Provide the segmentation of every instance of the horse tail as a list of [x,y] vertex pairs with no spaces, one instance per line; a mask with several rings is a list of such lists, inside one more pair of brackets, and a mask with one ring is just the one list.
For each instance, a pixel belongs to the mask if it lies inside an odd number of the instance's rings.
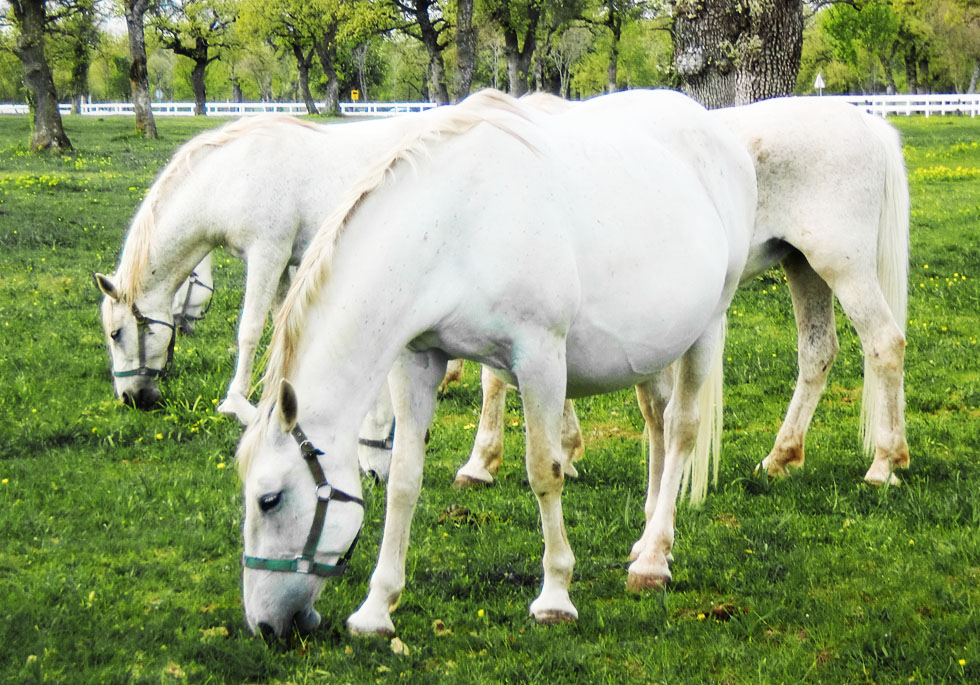
[[695,447],[681,486],[681,493],[685,491],[687,482],[690,483],[689,499],[692,506],[699,506],[705,498],[708,486],[709,472],[711,470],[713,484],[717,485],[721,451],[722,421],[722,409],[723,363],[727,324],[727,319],[724,315],[719,323],[720,329],[708,375],[699,392],[699,408],[700,418]]
[[[866,122],[880,141],[885,153],[885,175],[883,184],[878,234],[877,268],[880,287],[897,326],[904,336],[907,317],[910,210],[909,191],[899,132],[879,116],[866,115]],[[865,355],[861,418],[861,433],[865,452],[872,454],[876,443],[876,428],[883,409],[884,398],[879,380],[866,350]]]

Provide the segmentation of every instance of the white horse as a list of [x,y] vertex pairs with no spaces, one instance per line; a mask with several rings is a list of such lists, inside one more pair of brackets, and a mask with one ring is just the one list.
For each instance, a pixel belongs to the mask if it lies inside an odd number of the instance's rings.
[[410,523],[421,485],[424,437],[433,414],[437,388],[449,358],[464,357],[498,369],[520,387],[527,426],[527,474],[539,504],[545,546],[543,587],[529,609],[540,622],[567,621],[578,615],[568,593],[574,559],[564,532],[560,495],[564,484],[560,437],[563,399],[652,382],[676,359],[677,378],[666,413],[666,459],[656,509],[638,545],[642,551],[629,569],[630,588],[658,587],[668,580],[675,502],[698,428],[698,394],[722,343],[724,314],[744,269],[756,202],[753,166],[744,149],[696,103],[674,92],[630,91],[593,100],[562,116],[543,116],[502,95],[485,94],[444,112],[432,133],[397,148],[351,188],[349,197],[314,238],[277,319],[257,421],[248,426],[237,453],[244,484],[244,605],[249,628],[271,634],[314,627],[320,619],[311,607],[327,576],[343,571],[363,518],[356,452],[357,428],[387,377],[397,421],[383,540],[367,598],[347,622],[354,633],[392,633],[390,613],[403,590]]
[[178,287],[216,246],[222,246],[246,261],[245,293],[238,333],[238,356],[235,374],[219,410],[247,422],[255,411],[248,401],[254,353],[270,310],[289,284],[289,266],[297,264],[310,239],[341,196],[343,188],[361,174],[377,153],[387,149],[426,116],[422,114],[335,126],[324,126],[281,115],[245,118],[197,136],[181,147],[148,191],[133,220],[114,276],[96,275],[96,282],[104,295],[101,312],[112,363],[116,396],[143,409],[159,402],[157,382],[171,355]]
[[[798,376],[795,391],[773,449],[760,465],[775,477],[803,464],[805,436],[838,349],[833,310],[834,294],[855,326],[866,354],[861,426],[865,449],[874,460],[865,477],[869,483],[898,482],[894,469],[908,466],[909,456],[905,434],[902,372],[907,299],[909,193],[898,132],[881,118],[865,114],[849,104],[814,98],[783,98],[713,112],[745,146],[755,162],[759,197],[751,248],[741,283],[748,283],[774,263],[782,263],[792,295],[798,330]],[[503,455],[503,413],[507,384],[488,369],[482,370],[483,400],[479,426],[470,457],[456,474],[457,486],[492,482]],[[659,393],[637,388],[639,404],[649,426],[660,426],[671,380],[666,377]],[[566,456],[580,457],[582,442],[570,403],[566,412]],[[574,106],[556,98],[537,95],[534,104],[554,113]],[[650,447],[655,451],[663,444],[654,428]]]

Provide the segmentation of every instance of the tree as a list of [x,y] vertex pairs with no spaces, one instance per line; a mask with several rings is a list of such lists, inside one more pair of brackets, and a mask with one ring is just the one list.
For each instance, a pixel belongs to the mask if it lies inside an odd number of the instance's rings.
[[177,54],[191,59],[194,64],[191,74],[192,84],[195,100],[195,115],[206,115],[206,98],[205,73],[208,66],[220,56],[216,50],[227,45],[227,33],[235,18],[234,6],[231,0],[168,0],[156,8],[151,23],[159,36],[163,46]]
[[828,17],[824,26],[833,41],[838,58],[849,65],[858,66],[859,52],[871,57],[872,62],[867,66],[870,92],[877,92],[878,74],[874,61],[881,65],[892,93],[896,90],[892,66],[898,44],[900,21],[888,0],[873,0],[858,9],[853,5],[835,5],[828,10]]
[[745,103],[793,92],[800,64],[803,30],[803,0],[668,0],[674,20],[671,32],[674,42],[674,63],[683,91],[708,107],[719,107]]
[[585,20],[591,24],[601,26],[608,30],[611,37],[607,70],[608,83],[607,92],[611,93],[618,90],[618,69],[620,45],[624,27],[630,23],[639,19],[646,13],[652,10],[652,2],[645,0],[600,0],[595,16],[585,15]]
[[473,22],[474,0],[457,0],[457,14],[456,42],[458,62],[455,95],[455,100],[460,100],[466,97],[471,90],[475,67],[477,43],[477,34]]
[[151,139],[157,138],[157,131],[152,110],[147,65],[144,24],[145,15],[150,8],[151,0],[123,0],[123,11],[127,27],[130,59],[129,78],[132,101],[134,108],[136,130],[144,136]]
[[492,4],[489,17],[501,28],[504,39],[504,45],[510,94],[518,98],[527,92],[530,66],[537,46],[536,32],[543,13],[542,0],[500,0]]
[[96,23],[96,8],[93,0],[76,0],[72,11],[67,13],[59,20],[49,25],[49,32],[54,40],[48,42],[48,55],[53,65],[63,64],[68,74],[67,93],[70,97],[72,114],[80,114],[82,100],[89,93],[88,74],[92,59],[92,53],[99,40],[99,33]]
[[48,15],[45,0],[11,0],[10,4],[16,36],[14,40],[13,51],[22,62],[25,82],[28,90],[28,99],[33,115],[33,122],[30,149],[34,151],[52,149],[69,150],[73,147],[64,130],[58,106],[58,100],[50,66],[45,53],[46,35],[56,20],[73,12],[75,7],[68,5],[57,5],[58,14]]
[[402,22],[396,25],[397,30],[420,41],[425,48],[429,58],[429,92],[437,104],[449,104],[449,95],[445,80],[445,68],[442,54],[449,44],[450,26],[437,0],[390,0],[395,11],[403,18]]
[[243,0],[240,19],[244,33],[254,32],[268,39],[275,45],[292,55],[298,69],[300,93],[308,112],[313,115],[318,113],[310,87],[310,72],[313,66],[317,43],[325,38],[324,15],[320,3],[303,0]]

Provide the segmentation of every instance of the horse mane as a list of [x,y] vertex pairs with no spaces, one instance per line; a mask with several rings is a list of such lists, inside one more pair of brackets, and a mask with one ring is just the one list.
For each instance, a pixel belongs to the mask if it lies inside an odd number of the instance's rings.
[[204,154],[226,145],[247,135],[278,126],[290,124],[322,132],[324,127],[309,121],[282,114],[269,114],[238,119],[213,130],[200,133],[178,148],[168,164],[164,168],[149,189],[134,217],[120,256],[117,285],[124,299],[131,302],[141,293],[142,281],[149,259],[150,246],[156,229],[156,210],[158,202],[173,185],[202,158]]
[[573,108],[573,103],[550,93],[542,91],[536,91],[525,95],[520,98],[520,102],[538,111],[548,114],[560,114],[568,111]]
[[432,144],[442,139],[461,135],[482,123],[488,123],[511,136],[530,149],[536,149],[512,128],[515,123],[529,120],[532,114],[514,98],[492,89],[486,89],[472,95],[458,105],[437,109],[426,115],[422,126],[408,134],[370,167],[350,186],[334,211],[326,218],[308,247],[289,291],[276,317],[273,336],[269,346],[267,370],[263,380],[263,394],[260,407],[265,407],[276,397],[281,379],[286,378],[292,369],[300,337],[304,330],[305,317],[329,279],[335,247],[345,228],[363,200],[385,182],[399,163],[411,163],[426,153]]

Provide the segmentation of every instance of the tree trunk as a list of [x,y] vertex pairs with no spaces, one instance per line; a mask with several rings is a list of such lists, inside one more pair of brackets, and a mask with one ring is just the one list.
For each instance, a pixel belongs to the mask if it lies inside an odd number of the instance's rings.
[[907,89],[909,94],[917,94],[919,91],[918,82],[917,59],[915,45],[907,47],[905,54],[905,62]]
[[29,101],[33,114],[33,128],[30,148],[35,151],[47,149],[71,150],[72,146],[64,130],[58,106],[57,95],[50,68],[47,62],[44,50],[44,35],[46,20],[45,0],[12,0],[11,5],[19,28],[14,51],[22,62]]
[[456,39],[458,62],[457,89],[455,95],[455,101],[463,100],[471,90],[476,58],[476,32],[472,24],[473,6],[473,0],[458,0],[457,7],[457,28]]
[[615,93],[618,89],[618,39],[614,38],[614,41],[611,47],[608,66],[607,67],[607,77],[608,81],[607,90],[608,93]]
[[335,42],[336,30],[333,30],[316,45],[316,52],[327,80],[326,91],[324,98],[324,110],[329,113],[337,113],[339,109],[339,80],[336,69],[336,46]]
[[445,81],[445,70],[442,55],[443,46],[439,45],[438,35],[428,16],[428,6],[420,6],[415,12],[420,30],[421,38],[429,57],[429,70],[430,94],[434,94],[436,104],[444,105],[449,103],[448,90]]
[[195,58],[194,66],[191,73],[192,87],[195,99],[194,116],[206,116],[206,98],[205,73],[208,62],[206,58],[202,60]]
[[607,68],[607,93],[615,93],[618,89],[618,68],[619,46],[621,40],[623,19],[621,15],[613,10],[616,8],[611,4],[608,8],[608,14],[606,25],[609,29],[612,35],[612,40]]
[[685,92],[709,108],[743,104],[793,92],[800,63],[803,23],[802,0],[702,0],[696,5],[685,0],[672,0],[675,18],[673,28],[675,66]]
[[529,4],[524,30],[524,43],[521,47],[517,29],[512,25],[509,6],[507,2],[499,2],[491,15],[500,26],[504,37],[504,51],[506,58],[510,94],[515,97],[519,97],[527,92],[529,71],[536,46],[536,32],[542,9],[540,3],[533,3]]
[[299,89],[308,113],[312,115],[319,114],[309,86],[309,71],[312,65],[313,51],[312,47],[308,53],[304,53],[302,46],[298,43],[293,42],[292,48],[297,64],[299,76]]
[[975,60],[973,69],[971,74],[971,78],[969,84],[965,93],[972,94],[976,92],[977,83],[980,78],[980,62],[976,61]]
[[150,0],[127,0],[124,4],[124,9],[129,41],[130,60],[129,78],[137,132],[147,138],[154,139],[158,137],[152,110],[147,68],[144,27],[144,17]]

